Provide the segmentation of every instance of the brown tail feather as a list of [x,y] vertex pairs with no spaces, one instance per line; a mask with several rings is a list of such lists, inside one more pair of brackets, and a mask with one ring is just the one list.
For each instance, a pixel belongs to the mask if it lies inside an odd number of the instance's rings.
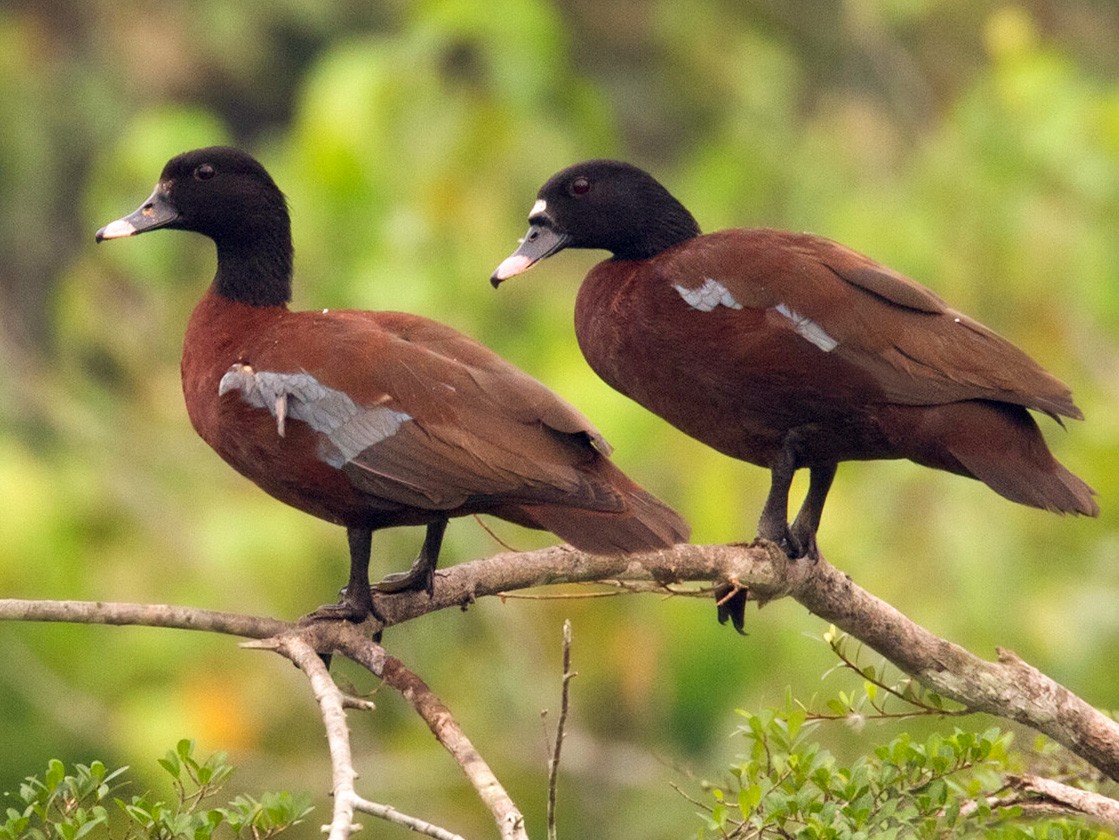
[[1099,508],[1091,487],[1068,470],[1053,457],[1032,415],[1019,405],[978,400],[938,406],[932,413],[925,406],[923,421],[906,429],[907,444],[917,452],[908,456],[917,462],[977,478],[1001,495],[1015,502],[1055,512],[1098,516]]
[[626,479],[630,486],[624,489],[626,504],[625,510],[616,512],[596,511],[557,505],[522,506],[522,510],[543,528],[554,533],[577,548],[590,553],[607,555],[663,549],[688,540],[691,528],[680,515],[654,497]]

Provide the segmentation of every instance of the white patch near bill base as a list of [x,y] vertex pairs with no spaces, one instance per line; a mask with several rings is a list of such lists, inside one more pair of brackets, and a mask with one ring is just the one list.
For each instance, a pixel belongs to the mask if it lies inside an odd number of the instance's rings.
[[798,334],[825,352],[831,352],[839,343],[833,338],[818,324],[807,317],[789,308],[786,304],[782,303],[773,308],[789,320]]
[[529,217],[530,219],[537,215],[545,213],[547,207],[545,199],[538,199],[534,204],[530,212]]
[[721,305],[731,309],[743,309],[742,304],[737,301],[726,287],[715,279],[708,277],[700,287],[692,289],[678,284],[673,285],[675,289],[689,306],[700,311],[709,312]]
[[360,405],[344,392],[324,386],[309,373],[278,373],[265,371],[257,372],[247,365],[235,364],[223,376],[219,384],[219,396],[235,390],[239,391],[244,402],[253,407],[267,409],[277,421],[277,433],[284,437],[286,420],[300,420],[325,437],[318,456],[333,467],[340,468],[363,451],[395,434],[403,423],[412,419],[410,415],[381,405],[369,406]]

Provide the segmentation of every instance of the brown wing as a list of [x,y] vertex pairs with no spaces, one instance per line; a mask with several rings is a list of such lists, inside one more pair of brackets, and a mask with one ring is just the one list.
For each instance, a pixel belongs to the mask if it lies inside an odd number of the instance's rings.
[[773,309],[769,320],[799,331],[816,328],[835,343],[828,351],[871,375],[888,401],[909,405],[929,405],[972,399],[994,399],[1078,419],[1083,416],[1073,402],[1068,388],[1012,344],[983,325],[946,305],[939,297],[912,280],[841,245],[821,237],[767,230],[721,232],[704,237],[706,267],[744,307]]
[[[607,448],[599,433],[582,414],[537,382],[481,345],[447,327],[420,317],[402,314],[335,311],[320,317],[319,313],[290,313],[300,321],[298,357],[278,337],[261,365],[283,378],[271,386],[259,370],[254,381],[258,388],[272,388],[259,401],[263,408],[272,405],[277,389],[288,389],[288,417],[308,420],[324,437],[323,459],[343,469],[351,482],[365,493],[402,504],[427,509],[445,510],[494,502],[521,504],[551,503],[602,511],[625,510],[624,486],[614,486],[593,468]],[[292,329],[290,319],[278,329]]]
[[[492,403],[501,404],[512,417],[524,423],[541,423],[556,431],[586,437],[603,455],[610,455],[612,448],[586,416],[542,384],[478,342],[441,323],[405,313],[373,313],[383,327],[407,342],[420,345],[430,358],[444,360],[455,367],[460,375],[466,375]],[[357,311],[356,316],[365,317],[367,313]]]

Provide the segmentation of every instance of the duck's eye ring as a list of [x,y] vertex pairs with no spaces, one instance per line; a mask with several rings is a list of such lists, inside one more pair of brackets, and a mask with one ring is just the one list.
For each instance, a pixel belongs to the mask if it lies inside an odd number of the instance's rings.
[[581,196],[586,194],[590,191],[591,185],[589,179],[580,175],[572,181],[570,187],[571,194],[575,196]]
[[208,164],[201,164],[193,171],[193,177],[197,180],[203,181],[208,180],[216,174],[216,171],[212,165]]

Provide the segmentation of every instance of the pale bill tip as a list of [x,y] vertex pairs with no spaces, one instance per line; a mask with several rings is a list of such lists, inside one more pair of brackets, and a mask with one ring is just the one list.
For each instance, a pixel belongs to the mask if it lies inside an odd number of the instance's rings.
[[99,231],[99,239],[108,239],[121,238],[133,235],[136,231],[135,226],[131,223],[124,219],[119,219],[110,223]]
[[514,254],[507,258],[498,266],[493,275],[494,279],[502,281],[519,274],[525,271],[533,264],[533,260],[524,255],[518,254]]

